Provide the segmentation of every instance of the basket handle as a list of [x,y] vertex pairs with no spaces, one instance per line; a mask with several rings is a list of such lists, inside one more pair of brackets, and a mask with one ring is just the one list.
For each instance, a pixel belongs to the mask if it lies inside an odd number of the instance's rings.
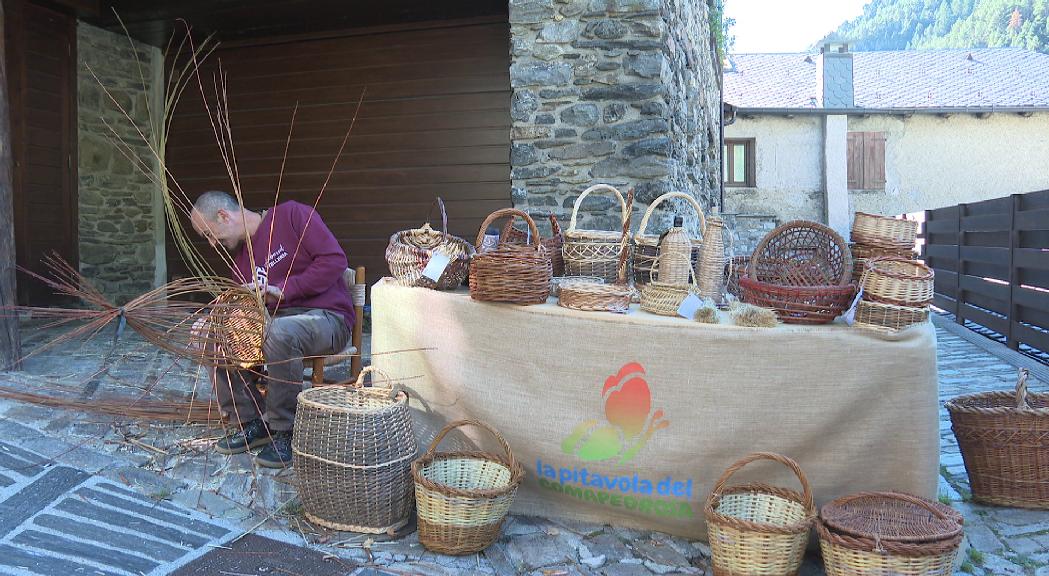
[[626,275],[628,264],[628,260],[630,241],[630,224],[635,191],[633,186],[628,191],[625,206],[625,212],[626,216],[622,225],[622,234],[620,244],[620,250],[617,265],[617,285],[627,285],[627,280]]
[[550,237],[555,237],[562,234],[562,230],[556,216],[552,212],[549,216],[549,218],[552,232]]
[[1018,375],[1018,380],[1016,386],[1015,392],[1016,408],[1021,409],[1026,409],[1030,407],[1027,401],[1027,382],[1029,375],[1029,370],[1026,368],[1020,368]]
[[444,203],[440,196],[435,196],[435,200],[431,203],[427,213],[426,221],[429,222],[435,203],[439,208],[442,219],[442,232],[447,233],[447,215]]
[[690,195],[682,192],[668,192],[658,197],[649,205],[644,214],[640,223],[637,233],[640,236],[645,234],[649,220],[655,208],[665,200],[671,198],[682,198],[688,201],[693,207],[699,218],[700,224],[700,232],[701,236],[705,235],[706,229],[706,219],[702,209],[697,200]]
[[522,217],[528,226],[533,244],[537,249],[541,249],[541,242],[537,228],[532,218],[526,213],[520,210],[513,208],[506,208],[497,210],[489,215],[482,223],[479,230],[475,245],[480,246],[483,241],[485,232],[491,223],[500,218],[510,216],[508,217],[518,216]]
[[759,460],[771,460],[782,464],[791,469],[799,480],[803,489],[803,495],[806,511],[815,514],[815,509],[810,484],[797,462],[790,458],[772,452],[756,452],[741,459],[727,469],[716,482],[711,494],[711,499],[718,497],[731,476],[736,472],[750,463]]
[[[657,271],[658,265],[661,255],[657,254],[657,256],[653,259],[651,267],[649,271],[649,283],[654,282],[653,274]],[[689,270],[690,286],[695,287],[698,285],[698,280],[696,277],[695,267],[691,265],[691,260],[689,260]]]
[[515,469],[518,465],[510,447],[503,436],[497,431],[486,423],[477,420],[467,419],[463,419],[451,423],[445,426],[437,435],[432,442],[424,456],[426,458],[432,458],[436,452],[436,448],[448,433],[457,428],[468,425],[477,426],[487,431],[497,440],[507,456],[511,469]]
[[376,376],[380,376],[385,380],[386,387],[389,391],[388,395],[390,399],[395,399],[400,394],[405,394],[407,400],[408,393],[404,391],[402,387],[394,385],[393,380],[387,373],[373,366],[367,366],[362,369],[355,381],[351,383],[351,387],[355,389],[359,389],[364,387],[364,378],[366,374],[373,373],[373,389],[380,388],[377,384]]
[[585,197],[595,190],[608,190],[614,193],[620,203],[622,211],[622,221],[626,222],[628,215],[625,200],[621,192],[616,188],[607,184],[595,184],[584,190],[576,200],[574,204],[568,231],[571,232],[576,231],[578,211],[581,204]]

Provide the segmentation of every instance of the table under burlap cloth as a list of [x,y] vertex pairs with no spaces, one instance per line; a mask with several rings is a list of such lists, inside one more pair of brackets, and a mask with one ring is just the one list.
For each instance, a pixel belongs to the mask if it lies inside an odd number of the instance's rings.
[[[898,490],[935,498],[939,456],[934,328],[928,322],[893,336],[875,335],[840,325],[767,329],[705,324],[648,314],[634,309],[627,315],[567,310],[552,304],[526,307],[475,302],[466,293],[399,287],[382,280],[372,288],[374,365],[405,382],[417,431],[425,447],[444,423],[459,418],[477,418],[499,429],[527,471],[513,510],[518,513],[581,519],[663,531],[706,540],[702,506],[720,472],[750,451],[772,451],[795,458],[809,477],[818,504],[860,490]],[[781,486],[798,486],[788,470],[764,463],[744,470],[733,481],[758,478]],[[485,448],[494,451],[481,434],[467,432]],[[446,449],[462,448],[466,440],[461,436]],[[380,353],[429,347],[415,352]]]

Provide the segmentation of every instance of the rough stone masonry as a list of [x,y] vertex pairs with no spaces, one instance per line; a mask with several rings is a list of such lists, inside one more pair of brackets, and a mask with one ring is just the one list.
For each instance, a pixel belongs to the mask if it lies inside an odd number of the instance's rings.
[[[662,193],[673,190],[690,193],[708,210],[717,204],[720,173],[720,96],[718,64],[710,33],[708,5],[705,0],[510,0],[512,115],[511,171],[513,203],[533,215],[556,214],[566,227],[576,196],[590,184],[602,181],[623,188],[635,185],[638,211]],[[580,213],[579,228],[618,230],[620,209],[608,195],[589,197]],[[669,205],[652,223],[648,232],[664,229],[675,208]],[[691,210],[677,210],[686,216]]]

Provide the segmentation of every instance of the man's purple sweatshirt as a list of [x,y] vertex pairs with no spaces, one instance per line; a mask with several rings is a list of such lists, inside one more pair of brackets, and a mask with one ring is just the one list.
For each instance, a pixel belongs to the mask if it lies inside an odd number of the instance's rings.
[[352,328],[355,318],[353,305],[343,280],[343,274],[347,266],[347,258],[334,236],[312,207],[293,201],[288,201],[277,205],[265,214],[249,245],[245,243],[235,260],[236,268],[233,272],[237,281],[247,283],[253,281],[260,285],[272,285],[282,289],[283,295],[278,307],[269,305],[271,312],[289,308],[325,309],[342,315],[348,327]]

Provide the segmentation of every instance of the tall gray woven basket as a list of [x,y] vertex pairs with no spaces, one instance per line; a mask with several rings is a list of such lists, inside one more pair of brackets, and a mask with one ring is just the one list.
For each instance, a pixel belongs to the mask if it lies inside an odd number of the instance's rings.
[[[298,478],[299,492],[307,518],[311,521],[331,529],[371,533],[382,533],[400,528],[408,522],[414,503],[414,484],[411,473],[411,462],[418,456],[418,447],[411,423],[407,394],[395,389],[387,376],[371,367],[366,367],[353,385],[314,387],[299,394],[292,445],[294,468]],[[363,387],[363,377],[370,372],[382,375],[388,386]]]

